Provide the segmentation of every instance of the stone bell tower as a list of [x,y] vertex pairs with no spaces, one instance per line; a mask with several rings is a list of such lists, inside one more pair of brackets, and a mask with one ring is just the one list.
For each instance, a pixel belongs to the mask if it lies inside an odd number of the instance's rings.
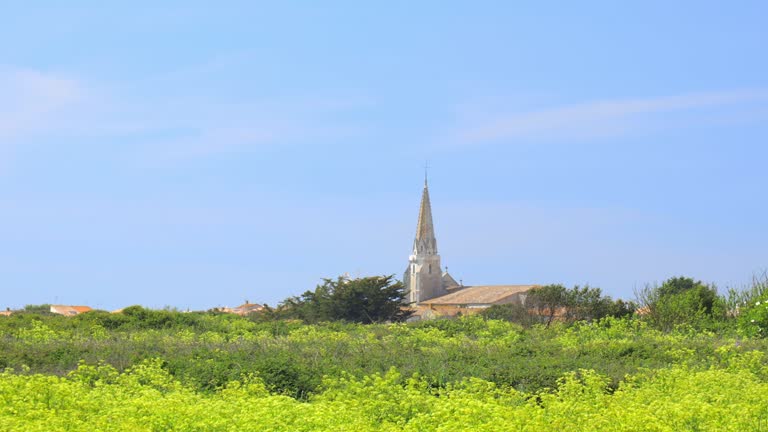
[[443,286],[442,269],[435,236],[427,180],[425,176],[424,187],[420,207],[415,239],[414,240],[412,253],[409,258],[409,264],[403,279],[407,294],[407,301],[412,304],[428,299],[443,295],[447,293]]

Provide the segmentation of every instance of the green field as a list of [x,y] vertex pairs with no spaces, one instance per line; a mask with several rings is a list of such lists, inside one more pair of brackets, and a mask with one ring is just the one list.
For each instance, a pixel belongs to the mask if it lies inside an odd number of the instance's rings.
[[0,398],[0,431],[145,430],[149,431],[330,430],[533,430],[731,430],[735,431],[768,430],[768,341],[727,330],[716,332],[681,326],[670,332],[656,331],[641,320],[608,318],[597,322],[524,328],[516,324],[477,317],[406,324],[367,325],[334,323],[307,325],[292,321],[257,322],[237,316],[144,310],[139,318],[96,312],[72,318],[26,314],[0,318]]

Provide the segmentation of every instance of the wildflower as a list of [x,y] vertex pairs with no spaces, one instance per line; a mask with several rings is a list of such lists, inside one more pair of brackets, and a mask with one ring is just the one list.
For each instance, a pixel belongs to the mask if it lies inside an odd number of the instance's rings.
[[755,306],[758,306],[762,303],[759,301],[755,303]]
[[753,319],[752,318],[751,323],[754,323],[756,321]]

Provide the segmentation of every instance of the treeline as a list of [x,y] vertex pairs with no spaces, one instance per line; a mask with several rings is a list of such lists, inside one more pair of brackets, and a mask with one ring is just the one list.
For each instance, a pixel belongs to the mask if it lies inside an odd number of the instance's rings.
[[580,321],[593,321],[608,317],[614,317],[619,318],[631,316],[637,309],[637,305],[632,302],[626,302],[620,299],[614,301],[608,296],[603,295],[601,289],[589,286],[568,288],[560,284],[553,284],[531,289],[525,294],[524,299],[521,303],[513,303],[491,306],[480,314],[489,319],[501,319],[527,326],[538,324],[543,324],[548,327],[554,321],[569,323]]
[[607,317],[627,317],[641,321],[658,330],[668,332],[678,328],[724,332],[735,331],[744,336],[768,336],[768,275],[755,279],[749,289],[739,291],[731,289],[723,295],[719,295],[715,286],[687,277],[673,277],[658,285],[649,285],[635,292],[635,301],[614,300],[602,294],[599,288],[577,286],[570,288],[560,285],[549,285],[535,288],[528,292],[522,304],[495,305],[480,313],[486,318],[501,319],[527,326],[541,324],[548,326],[554,321],[569,323],[598,320]]
[[[554,322],[569,324],[585,321],[591,323],[607,317],[641,320],[653,328],[667,332],[679,327],[720,332],[737,332],[742,336],[768,337],[768,274],[754,279],[751,286],[744,290],[731,290],[719,295],[715,286],[687,277],[673,277],[658,285],[649,285],[636,291],[634,300],[613,299],[603,294],[600,288],[587,286],[569,288],[559,284],[541,286],[524,293],[522,302],[496,305],[479,312],[483,318],[509,321],[527,327],[541,325],[548,327]],[[289,297],[274,308],[268,306],[247,316],[249,320],[256,322],[276,323],[294,320],[307,324],[338,322],[369,324],[406,321],[414,311],[405,305],[405,287],[391,275],[351,279],[346,277],[325,280],[313,290],[306,291],[299,296]],[[172,310],[152,310],[132,305],[119,313],[93,311],[70,318],[58,317],[64,325],[78,326],[80,322],[90,322],[109,330],[189,328],[195,331],[221,331],[220,325],[236,317],[213,309],[205,313],[183,313]],[[52,316],[47,305],[30,305],[13,315]],[[224,315],[219,320],[210,319],[217,315]]]
[[[480,313],[484,318],[505,320],[527,327],[538,325],[550,326],[554,321],[569,324],[583,321],[592,322],[608,317],[638,319],[656,329],[667,332],[679,327],[721,332],[736,331],[748,336],[768,336],[768,274],[755,279],[748,289],[736,291],[732,289],[721,295],[713,285],[688,277],[673,277],[660,284],[650,285],[636,291],[634,300],[613,299],[603,294],[600,288],[587,286],[566,287],[560,284],[552,284],[535,288],[524,294],[521,302],[491,306]],[[296,319],[308,324],[339,321],[365,324],[406,321],[413,311],[404,306],[405,292],[403,284],[389,275],[354,279],[345,278],[327,279],[313,291],[307,291],[300,296],[288,298],[275,308],[267,308],[251,317],[256,320],[273,321]]]

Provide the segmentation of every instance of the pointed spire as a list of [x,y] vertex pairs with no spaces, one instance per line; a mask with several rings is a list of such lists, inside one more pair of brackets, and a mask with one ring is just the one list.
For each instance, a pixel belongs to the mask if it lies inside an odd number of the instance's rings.
[[426,176],[425,177],[425,183],[422,196],[417,227],[416,235],[414,243],[414,254],[426,254],[428,255],[437,254],[437,249],[432,217],[431,206]]

